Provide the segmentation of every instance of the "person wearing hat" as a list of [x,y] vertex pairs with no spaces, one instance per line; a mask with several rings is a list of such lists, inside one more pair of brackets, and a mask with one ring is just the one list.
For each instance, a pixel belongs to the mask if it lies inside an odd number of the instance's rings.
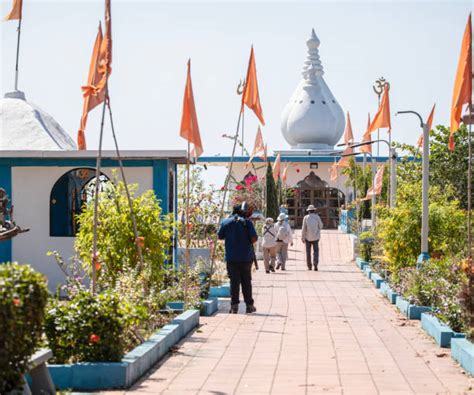
[[277,234],[273,218],[266,218],[262,236],[263,238],[262,245],[263,251],[264,265],[266,273],[275,272],[276,248],[276,234]]
[[[316,272],[318,270],[319,258],[319,242],[321,233],[321,229],[323,229],[323,224],[321,219],[317,213],[314,205],[309,205],[307,209],[308,214],[303,218],[302,235],[302,242],[305,243],[306,249],[306,257],[308,270],[312,270],[312,263]],[[311,258],[311,249],[313,249],[313,261]]]
[[277,270],[281,268],[282,271],[286,270],[285,266],[288,255],[288,246],[291,241],[291,237],[292,237],[290,225],[289,225],[287,220],[288,216],[284,213],[280,213],[277,219],[277,224],[275,225],[276,233],[276,244]]

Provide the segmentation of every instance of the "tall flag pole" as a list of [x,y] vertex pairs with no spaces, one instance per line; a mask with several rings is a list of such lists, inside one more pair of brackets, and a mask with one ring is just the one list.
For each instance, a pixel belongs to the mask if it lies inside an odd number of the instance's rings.
[[22,10],[23,0],[13,0],[12,8],[10,12],[4,19],[4,21],[14,20],[18,20],[17,35],[16,61],[15,72],[15,79],[14,88],[16,92],[18,89],[19,61],[20,45],[21,32],[22,14]]
[[[196,111],[193,92],[191,76],[191,60],[188,60],[187,67],[187,76],[183,101],[183,106],[180,131],[180,136],[187,140],[186,185],[186,215],[185,232],[186,238],[185,261],[184,307],[187,308],[188,300],[188,276],[190,265],[190,244],[191,240],[190,235],[190,207],[189,203],[190,199],[190,164],[191,156],[196,157],[200,156],[203,151],[203,146],[201,140]],[[191,144],[193,144],[193,149],[191,152]]]
[[[429,130],[430,132],[432,128],[432,126],[436,104],[434,104],[431,111],[429,115],[426,123]],[[422,133],[419,138],[417,142],[417,146],[420,150],[422,148],[423,144],[423,133]]]

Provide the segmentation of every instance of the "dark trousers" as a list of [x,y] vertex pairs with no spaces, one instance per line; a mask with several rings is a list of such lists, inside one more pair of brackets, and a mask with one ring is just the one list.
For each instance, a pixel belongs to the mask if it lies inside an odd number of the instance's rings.
[[[306,241],[305,243],[306,249],[306,253],[307,267],[311,269],[313,262],[314,267],[317,267],[319,262],[319,240],[315,240],[317,241]],[[313,260],[311,260],[311,249],[313,249]]]
[[227,262],[227,267],[228,275],[230,279],[231,297],[231,305],[238,305],[239,303],[240,286],[242,287],[242,291],[244,298],[244,300],[247,306],[253,305],[254,301],[252,297],[252,291],[251,274],[252,262]]

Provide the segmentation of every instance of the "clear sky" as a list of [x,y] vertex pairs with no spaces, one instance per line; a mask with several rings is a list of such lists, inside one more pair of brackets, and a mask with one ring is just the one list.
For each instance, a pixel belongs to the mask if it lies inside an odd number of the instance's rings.
[[[192,58],[192,75],[199,122],[206,155],[230,155],[231,142],[220,137],[224,133],[233,133],[238,115],[240,98],[236,94],[237,83],[245,76],[250,48],[254,44],[262,107],[267,125],[262,131],[271,150],[289,148],[280,131],[280,115],[301,77],[301,69],[306,56],[306,41],[313,27],[321,40],[320,53],[327,83],[344,110],[350,112],[355,136],[359,138],[366,126],[368,110],[373,115],[377,109],[377,98],[372,89],[373,81],[382,76],[391,82],[391,114],[398,110],[413,109],[427,116],[434,102],[438,104],[434,123],[448,124],[453,83],[463,32],[473,1],[405,2],[314,1],[302,2],[210,2],[112,1],[114,53],[110,90],[119,143],[122,149],[185,149],[186,143],[178,136],[187,59]],[[45,1],[24,0],[19,87],[34,102],[55,117],[68,133],[75,138],[82,110],[81,85],[85,84],[99,19],[103,19],[104,1]],[[1,93],[13,90],[17,21],[1,22]],[[402,142],[415,143],[420,132],[416,118],[392,116],[393,139]],[[97,148],[100,110],[96,109],[90,116],[86,133],[89,149]],[[245,126],[247,147],[251,150],[257,126],[256,118],[247,111]],[[12,1],[0,0],[2,16],[8,12]],[[105,148],[112,148],[112,140],[109,132],[105,139]]]

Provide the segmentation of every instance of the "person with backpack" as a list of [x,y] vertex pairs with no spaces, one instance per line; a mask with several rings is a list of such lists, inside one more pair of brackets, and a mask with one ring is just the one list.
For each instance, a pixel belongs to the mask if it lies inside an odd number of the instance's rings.
[[273,218],[266,218],[262,236],[263,237],[262,246],[263,251],[264,265],[266,273],[275,272],[276,250],[276,229],[274,223]]

